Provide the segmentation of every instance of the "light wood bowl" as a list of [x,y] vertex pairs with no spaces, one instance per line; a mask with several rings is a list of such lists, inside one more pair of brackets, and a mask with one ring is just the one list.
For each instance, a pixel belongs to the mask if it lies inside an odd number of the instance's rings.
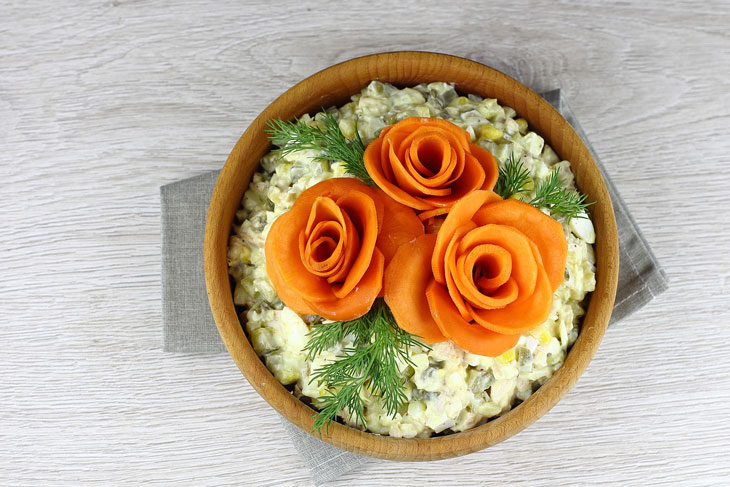
[[562,367],[524,403],[484,425],[459,433],[429,439],[402,439],[367,433],[339,424],[333,424],[328,434],[322,433],[321,439],[335,446],[361,454],[392,460],[421,461],[448,458],[473,452],[496,444],[519,432],[542,416],[570,390],[594,356],[608,324],[614,302],[619,264],[617,231],[609,193],[591,155],[576,133],[555,109],[530,89],[499,71],[469,60],[442,54],[418,52],[398,52],[366,56],[341,63],[313,75],[297,84],[280,96],[259,115],[242,135],[225,163],[212,196],[207,218],[205,241],[205,276],[210,305],[222,339],[237,365],[253,387],[280,414],[306,432],[311,432],[314,411],[296,398],[276,380],[256,354],[245,334],[234,307],[227,263],[227,248],[235,211],[239,208],[243,194],[261,157],[271,149],[264,131],[266,122],[274,118],[289,120],[307,113],[313,114],[323,107],[344,104],[372,80],[380,80],[402,86],[411,86],[424,82],[441,81],[454,82],[459,92],[497,98],[500,104],[509,106],[552,146],[560,157],[571,162],[578,187],[595,203],[590,209],[596,232],[597,286],[591,297],[578,339],[571,349]]

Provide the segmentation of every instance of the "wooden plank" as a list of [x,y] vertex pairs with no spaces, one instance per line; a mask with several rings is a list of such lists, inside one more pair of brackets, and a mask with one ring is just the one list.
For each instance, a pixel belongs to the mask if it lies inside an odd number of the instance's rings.
[[220,167],[242,131],[269,102],[297,81],[333,63],[372,52],[411,49],[443,51],[493,65],[538,90],[561,87],[672,280],[671,289],[644,310],[609,331],[588,371],[564,400],[538,423],[497,447],[461,458],[423,464],[374,463],[331,485],[566,485],[722,485],[730,472],[728,323],[730,319],[730,213],[723,209],[730,203],[730,137],[730,35],[730,7],[722,1],[617,3],[587,2],[583,5],[467,2],[452,6],[430,0],[381,8],[365,1],[345,8],[339,3],[304,0],[285,7],[263,2],[227,6],[188,0],[173,6],[158,2],[25,2],[2,6],[0,18],[0,307],[0,425],[0,483],[11,485],[311,485],[308,474],[281,429],[277,416],[243,379],[230,358],[161,353],[159,185]]

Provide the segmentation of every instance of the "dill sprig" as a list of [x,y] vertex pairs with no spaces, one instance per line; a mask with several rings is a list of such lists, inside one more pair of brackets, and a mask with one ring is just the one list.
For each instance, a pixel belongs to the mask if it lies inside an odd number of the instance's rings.
[[279,147],[278,151],[285,155],[292,152],[303,150],[315,150],[323,153],[315,159],[322,160],[343,161],[346,172],[355,176],[370,186],[376,186],[365,167],[363,157],[365,146],[355,126],[355,137],[351,140],[346,138],[340,129],[338,122],[332,113],[323,110],[322,122],[323,128],[316,126],[309,126],[300,120],[290,121],[284,121],[277,119],[268,121],[266,132],[272,142]]
[[[560,176],[558,168],[554,168],[546,179],[535,186],[535,196],[526,202],[538,208],[545,208],[568,219],[575,218],[588,218],[584,210],[594,202],[586,203],[586,196],[575,190],[569,190],[563,186],[565,182]],[[521,159],[515,159],[513,152],[508,161],[499,167],[499,176],[494,191],[504,199],[523,194],[529,190],[532,183],[529,173]]]
[[503,199],[507,199],[515,195],[523,192],[527,190],[531,181],[528,170],[524,166],[521,159],[517,161],[512,152],[509,159],[505,164],[499,166],[499,176],[493,192],[500,195]]
[[563,215],[566,219],[577,218],[588,218],[585,212],[586,208],[595,202],[586,203],[586,195],[582,194],[575,190],[568,190],[563,186],[564,180],[560,177],[558,167],[552,170],[547,179],[538,184],[535,189],[535,195],[528,203],[538,208],[548,208],[551,212]]
[[326,363],[313,374],[311,380],[318,380],[328,389],[328,393],[318,399],[315,405],[320,409],[315,418],[312,430],[319,431],[326,426],[327,430],[340,411],[347,411],[360,425],[365,425],[364,405],[361,393],[364,386],[374,395],[379,396],[387,413],[394,416],[408,399],[404,389],[404,380],[399,373],[401,363],[413,364],[409,357],[410,347],[426,347],[413,335],[398,327],[389,309],[382,299],[377,299],[367,314],[353,321],[316,324],[308,335],[309,340],[304,349],[309,360],[335,345],[348,334],[353,334],[353,346],[343,349],[342,353],[336,360]]

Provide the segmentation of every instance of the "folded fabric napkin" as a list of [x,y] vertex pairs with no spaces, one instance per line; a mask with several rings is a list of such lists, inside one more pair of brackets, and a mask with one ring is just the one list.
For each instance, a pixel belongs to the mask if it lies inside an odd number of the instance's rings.
[[[165,352],[192,353],[216,353],[225,351],[210,310],[205,287],[203,265],[203,247],[205,220],[209,202],[219,171],[213,171],[161,187],[162,241],[162,268],[164,347]],[[542,94],[544,98],[553,105],[574,128],[591,152],[601,171],[612,198],[619,236],[620,260],[618,289],[611,324],[619,321],[645,305],[667,288],[667,278],[588,140],[558,89]],[[374,459],[336,448],[310,435],[282,418],[282,423],[303,460],[310,470],[315,486],[332,480],[360,465]]]

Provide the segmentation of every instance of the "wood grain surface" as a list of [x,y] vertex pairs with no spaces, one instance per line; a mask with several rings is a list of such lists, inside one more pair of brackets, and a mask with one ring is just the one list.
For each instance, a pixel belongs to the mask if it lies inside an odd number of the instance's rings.
[[0,485],[312,485],[307,473],[282,430],[276,413],[247,384],[229,356],[178,355],[161,353],[159,185],[220,167],[241,133],[266,105],[297,81],[336,62],[373,52],[414,49],[448,52],[494,66],[537,90],[561,87],[671,279],[671,289],[640,312],[609,330],[593,362],[569,395],[536,424],[499,446],[464,457],[424,464],[374,462],[331,485],[531,485],[730,485],[730,230],[730,34],[730,7],[726,1],[684,2],[487,3],[472,1],[455,4],[425,0],[383,8],[371,2],[250,2],[233,6],[187,0],[174,5],[163,1],[1,2],[0,7],[0,456]]

